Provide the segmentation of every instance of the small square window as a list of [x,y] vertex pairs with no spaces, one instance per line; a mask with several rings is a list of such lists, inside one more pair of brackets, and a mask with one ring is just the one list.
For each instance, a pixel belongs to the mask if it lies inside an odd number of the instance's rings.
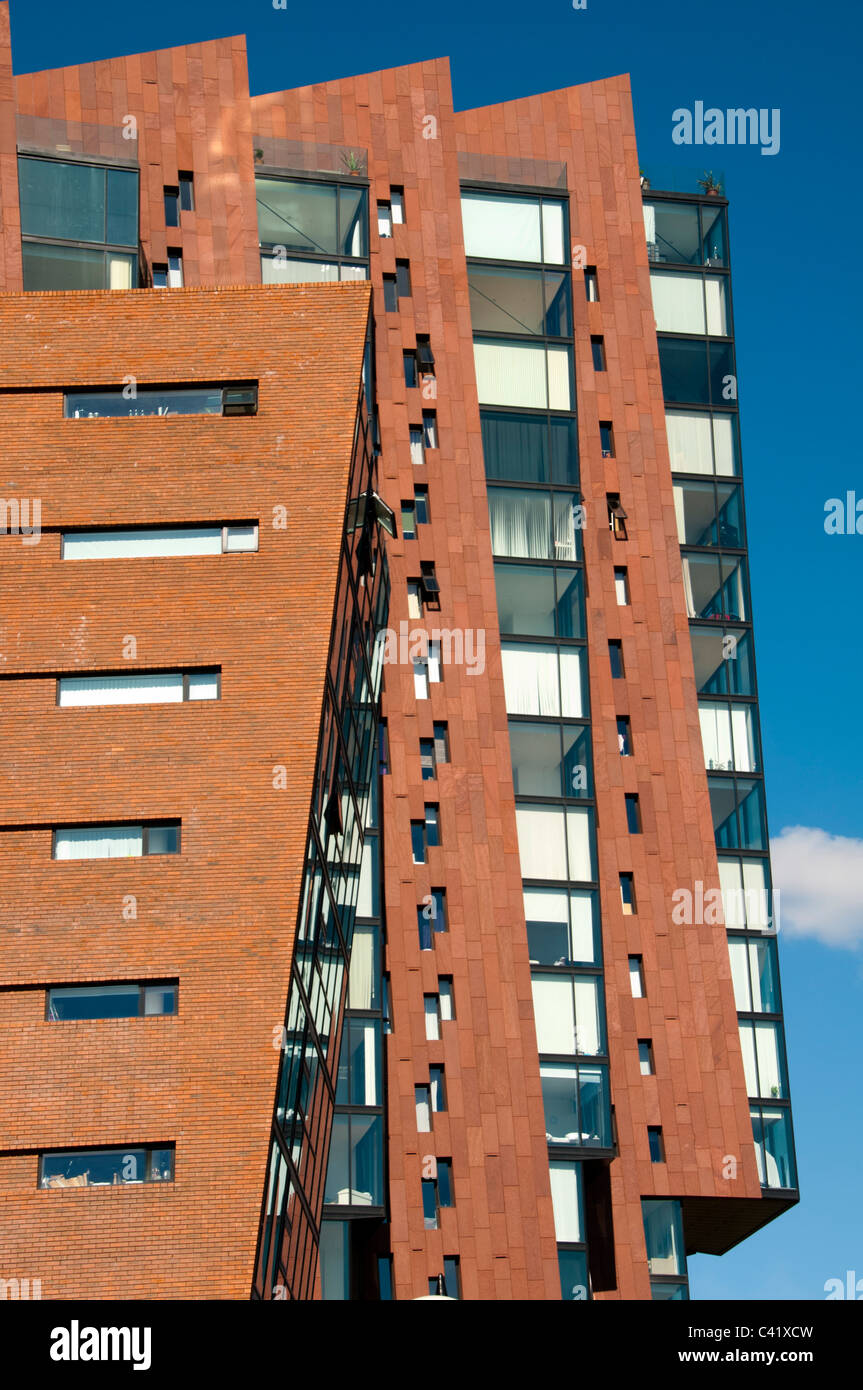
[[632,740],[630,720],[628,716],[619,716],[617,719],[617,729],[619,753],[622,757],[632,756]]
[[609,640],[608,644],[610,665],[612,678],[621,680],[624,676],[624,664],[622,648],[622,641],[618,640]]
[[648,1039],[640,1039],[638,1042],[638,1052],[640,1071],[642,1075],[653,1075],[655,1072],[652,1041]]
[[646,996],[643,968],[643,958],[639,955],[629,955],[628,964],[632,998],[642,998]]
[[398,293],[396,277],[391,275],[383,275],[384,306],[386,312],[394,312],[398,310]]
[[611,422],[600,422],[599,427],[602,456],[609,458],[615,456],[613,427]]
[[615,567],[614,572],[615,595],[618,606],[628,606],[630,602],[630,595],[628,577],[628,571],[626,567]]
[[597,267],[589,266],[584,269],[585,281],[585,289],[588,302],[599,302]]
[[648,1138],[650,1157],[652,1163],[661,1163],[665,1162],[665,1155],[662,1128],[661,1126],[648,1126]]
[[633,915],[636,911],[634,883],[634,875],[630,872],[621,872],[619,876],[620,891],[622,911],[624,915]]
[[628,831],[632,834],[640,834],[642,830],[639,795],[626,793],[625,796],[625,801]]
[[604,338],[601,336],[591,336],[591,343],[593,363],[594,370],[598,372],[604,372],[607,370],[604,343]]
[[224,553],[254,552],[258,550],[258,527],[255,523],[245,525],[231,525],[223,527],[222,538],[222,548]]
[[411,282],[409,261],[405,260],[396,260],[396,276],[397,298],[411,297]]

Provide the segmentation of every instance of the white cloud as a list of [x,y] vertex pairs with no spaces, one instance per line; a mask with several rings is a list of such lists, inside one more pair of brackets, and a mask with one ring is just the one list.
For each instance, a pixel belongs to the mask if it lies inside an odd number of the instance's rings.
[[812,937],[829,946],[854,950],[863,943],[863,839],[832,835],[816,827],[790,826],[771,841],[774,886],[780,890],[781,929],[789,935]]

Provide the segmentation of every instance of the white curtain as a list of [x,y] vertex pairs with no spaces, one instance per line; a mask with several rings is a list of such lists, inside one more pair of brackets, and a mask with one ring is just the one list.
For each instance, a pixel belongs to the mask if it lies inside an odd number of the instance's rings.
[[570,1161],[553,1161],[549,1163],[556,1238],[558,1242],[579,1242],[583,1240],[580,1217],[579,1185],[580,1171],[578,1163]]
[[765,860],[745,860],[742,866],[742,879],[746,909],[746,921],[748,926],[761,930],[767,930],[770,925],[768,919],[770,912],[767,866]]
[[616,602],[618,606],[625,606],[628,604],[627,581],[626,574],[616,569],[614,578]]
[[222,554],[222,528],[176,528],[138,530],[126,529],[116,531],[64,533],[62,539],[62,559],[153,558]]
[[429,690],[428,667],[426,661],[421,658],[413,658],[414,688],[415,698],[419,700],[429,698]]
[[538,1051],[544,1053],[571,1055],[576,1052],[575,1039],[575,1007],[571,980],[567,977],[534,973],[531,980],[536,1024]]
[[440,1017],[443,1022],[454,1018],[454,1003],[451,983],[447,980],[439,979],[439,1003]]
[[386,204],[379,204],[377,209],[378,227],[378,233],[380,237],[387,238],[392,237],[392,233],[393,221],[391,208]]
[[583,666],[585,655],[582,648],[561,648],[559,653],[562,700],[562,712],[564,716],[581,717],[584,713],[583,688]]
[[428,995],[424,999],[425,1032],[427,1040],[438,1040],[440,1036],[438,1005],[438,996]]
[[225,526],[224,547],[225,552],[253,552],[258,550],[258,528],[256,524],[246,526]]
[[571,495],[555,493],[553,497],[554,507],[554,559],[577,561],[575,517],[575,500]]
[[685,555],[682,559],[682,575],[688,616],[691,618],[698,616],[696,611],[692,583],[692,576],[690,568],[690,558]]
[[566,345],[548,346],[548,394],[549,408],[553,410],[571,410],[571,351]]
[[594,871],[592,849],[590,841],[590,811],[586,808],[567,809],[566,815],[567,823],[568,845],[569,877],[576,881],[593,881],[595,876]]
[[545,200],[542,205],[543,259],[545,263],[554,264],[563,264],[566,259],[564,248],[564,235],[563,204]]
[[685,523],[685,515],[684,492],[682,485],[673,484],[673,494],[678,540],[680,544],[686,544]]
[[728,324],[726,296],[726,282],[724,278],[707,276],[705,280],[706,306],[707,321],[706,325],[708,335],[721,336],[727,336],[729,331]]
[[108,252],[109,286],[110,290],[126,290],[132,288],[132,261],[130,256],[121,254],[113,254]]
[[429,1133],[431,1128],[430,1114],[429,1089],[424,1086],[415,1086],[416,1125],[418,1133]]
[[[478,340],[474,343],[475,367],[479,400],[481,404],[501,404],[515,407],[546,408],[548,404],[546,380],[546,354],[543,346],[531,344],[517,344],[498,341]],[[569,409],[569,404],[553,407]]]
[[518,837],[522,877],[527,878],[565,880],[567,876],[566,844],[563,812],[556,807],[520,804],[516,806]]
[[[377,856],[372,847],[378,842],[372,837],[367,837],[363,847],[356,912],[359,917],[370,917],[377,916],[376,908],[377,886],[375,879],[377,871]],[[367,929],[358,927],[355,929],[353,950],[356,951],[357,933]],[[354,970],[352,954],[351,973]]]
[[525,888],[523,894],[526,921],[567,923],[568,919],[567,895],[566,890]]
[[556,648],[537,644],[504,644],[501,649],[507,713],[556,716],[561,714],[558,657]]
[[731,476],[735,473],[734,450],[734,424],[732,416],[715,414],[712,421],[716,466],[716,474],[724,476]]
[[598,987],[596,978],[576,979],[574,983],[576,1030],[576,1052],[581,1054],[596,1055],[600,1050]]
[[572,960],[591,962],[595,956],[593,896],[590,891],[575,891],[569,894],[572,926]]
[[541,258],[539,200],[478,193],[463,193],[461,202],[463,229],[466,254],[470,257],[538,262]]
[[646,241],[649,249],[655,247],[656,241],[656,211],[654,206],[646,203],[642,205]]
[[171,675],[142,675],[118,677],[64,677],[59,680],[58,703],[64,707],[173,702],[181,702],[183,698],[183,675],[178,673]]
[[65,860],[114,858],[140,856],[143,851],[142,826],[95,826],[58,830],[55,836],[55,858]]
[[711,443],[711,418],[709,414],[679,411],[666,411],[666,423],[671,467],[673,471],[680,472],[713,474],[713,455]]
[[428,678],[431,683],[440,683],[442,678],[441,673],[441,649],[439,640],[430,640],[428,644]]
[[390,199],[392,214],[392,223],[401,225],[404,221],[403,194],[399,191],[391,188],[391,194]]
[[413,466],[423,466],[425,460],[424,455],[423,434],[421,429],[410,429],[410,447],[411,461]]
[[683,1252],[679,1250],[677,1244],[678,1234],[677,1223],[674,1218],[674,1206],[672,1202],[651,1200],[643,1208],[650,1273],[660,1275],[672,1275],[681,1273]]
[[727,706],[699,704],[699,714],[706,769],[733,770],[733,758],[730,714]]
[[[551,505],[550,494],[517,489],[489,488],[488,493],[493,554],[521,558],[551,558]],[[557,525],[557,507],[554,521]]]
[[736,1009],[741,1012],[747,1012],[752,1008],[750,992],[748,965],[747,942],[745,938],[729,937],[728,942],[732,979],[734,990]]
[[751,709],[747,706],[731,706],[731,727],[733,743],[733,754],[734,768],[738,771],[755,771],[754,729]]
[[684,272],[652,270],[650,274],[656,327],[658,331],[703,334],[705,330],[704,294],[701,276],[691,275]]

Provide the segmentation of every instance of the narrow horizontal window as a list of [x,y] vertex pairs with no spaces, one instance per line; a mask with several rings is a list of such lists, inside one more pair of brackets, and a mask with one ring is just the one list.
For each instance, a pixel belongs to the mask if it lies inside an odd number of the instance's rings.
[[178,1007],[178,981],[108,984],[91,984],[50,988],[46,996],[46,1020],[53,1021],[115,1019],[131,1017],[151,1017],[176,1015]]
[[149,673],[129,675],[98,675],[87,677],[60,677],[57,681],[57,704],[62,707],[81,707],[115,705],[147,704],[220,699],[220,669],[204,671]]
[[62,860],[124,858],[160,854],[176,854],[180,852],[180,821],[166,821],[141,824],[97,825],[59,828],[53,831],[53,859]]
[[174,1180],[174,1145],[156,1147],[116,1147],[108,1149],[81,1150],[42,1153],[39,1158],[39,1185],[43,1188],[113,1186]]
[[183,387],[137,385],[113,389],[66,392],[64,396],[64,417],[70,419],[93,418],[158,417],[190,415],[256,414],[258,402],[258,382],[227,384],[212,383]]
[[242,551],[253,551],[258,549],[258,527],[256,522],[204,527],[126,528],[92,531],[72,531],[61,533],[61,555],[64,560],[155,558],[171,558],[213,555]]

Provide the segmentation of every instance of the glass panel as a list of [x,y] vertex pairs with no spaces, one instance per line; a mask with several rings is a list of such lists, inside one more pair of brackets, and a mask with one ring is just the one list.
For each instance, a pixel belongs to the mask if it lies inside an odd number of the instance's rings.
[[550,417],[551,438],[552,479],[557,484],[566,485],[578,483],[578,450],[576,421],[571,418]]
[[65,413],[68,418],[151,416],[169,416],[193,414],[222,414],[222,387],[200,387],[172,389],[162,391],[149,388],[138,388],[134,396],[126,398],[121,390],[86,393],[69,392],[65,398]]
[[702,276],[682,273],[651,270],[650,277],[656,329],[660,332],[705,334],[705,304]]
[[583,1251],[559,1250],[558,1255],[562,1301],[584,1301],[588,1299],[589,1288],[587,1266],[587,1254]]
[[750,634],[744,631],[724,628],[718,625],[715,630],[693,627],[690,631],[698,693],[710,694],[755,695]]
[[521,870],[523,878],[553,879],[564,880],[568,877],[567,868],[565,822],[562,808],[546,806],[516,805],[516,812]]
[[553,571],[549,568],[496,564],[495,570],[500,628],[502,633],[549,636],[555,635],[555,612],[556,608]]
[[429,1087],[425,1085],[415,1086],[416,1129],[418,1133],[427,1133],[431,1131],[431,1111]]
[[710,403],[707,353],[704,342],[683,339],[659,338],[658,343],[663,390],[666,401],[675,402]]
[[58,704],[62,707],[77,707],[179,702],[183,701],[183,674],[176,673],[160,675],[144,675],[121,677],[63,677],[58,680]]
[[555,557],[552,535],[551,494],[525,489],[488,487],[492,548],[494,555],[549,559]]
[[547,264],[562,264],[566,262],[564,227],[564,204],[545,198],[542,201],[542,225],[543,259]]
[[514,791],[518,794],[559,796],[567,794],[561,748],[560,726],[554,725],[519,723],[511,723],[509,728]]
[[581,1164],[573,1161],[552,1160],[549,1164],[556,1237],[558,1242],[577,1243],[584,1240],[582,1213],[581,1188]]
[[597,976],[574,978],[570,975],[533,973],[532,988],[539,1053],[596,1055],[605,1049],[601,1018],[602,1009]]
[[524,888],[524,904],[531,964],[552,965],[570,965],[578,963],[598,963],[600,958],[596,895],[589,890],[568,891],[550,888]]
[[[540,205],[538,198],[517,197],[464,191],[461,200],[462,216],[466,256],[484,259],[496,259],[539,262],[541,258]],[[552,242],[555,235],[550,227]]]
[[62,539],[62,559],[74,560],[125,558],[172,558],[178,556],[194,556],[222,554],[222,528],[178,528],[63,533]]
[[179,848],[179,828],[175,825],[148,825],[147,830],[147,851],[148,855],[177,853]]
[[680,1203],[676,1200],[642,1199],[642,1208],[649,1272],[655,1275],[686,1275],[686,1266]]
[[143,987],[144,1003],[143,1012],[145,1016],[158,1016],[175,1014],[177,1010],[177,985],[152,985]]
[[644,203],[645,223],[649,260],[654,261],[696,265],[702,263],[701,237],[699,225],[697,204],[687,204],[649,201]]
[[337,190],[335,185],[270,178],[260,176],[255,179],[258,210],[259,239],[264,244],[284,245],[287,250],[335,255],[339,248],[337,229]]
[[204,672],[191,672],[188,677],[188,700],[206,700],[219,698],[219,677],[216,673]]
[[710,369],[710,399],[715,404],[732,403],[737,399],[733,349],[730,343],[711,343],[708,346]]
[[731,859],[719,856],[719,869],[723,900],[725,924],[732,927],[748,927],[755,930],[770,930],[771,924],[770,886],[767,861],[763,859]]
[[367,256],[368,252],[368,243],[367,190],[363,187],[346,187],[342,185],[339,190],[339,207],[340,227],[339,254],[357,257]]
[[107,211],[105,240],[112,245],[138,246],[138,172],[132,170],[108,169],[106,173],[107,181]]
[[724,555],[716,556],[683,552],[682,558],[684,587],[689,616],[695,618],[719,618],[746,621],[748,616],[746,573],[746,559]]
[[725,222],[725,211],[722,207],[712,208],[703,203],[700,207],[701,222],[702,258],[705,265],[727,265]]
[[24,287],[25,291],[48,290],[91,290],[131,288],[136,273],[137,256],[118,253],[109,253],[77,247],[24,242],[22,246]]
[[137,1016],[139,1012],[140,991],[137,984],[123,984],[111,986],[87,986],[53,989],[49,991],[47,1014],[48,1019],[54,1021],[120,1018]]
[[101,826],[72,828],[55,831],[54,858],[61,860],[112,858],[141,856],[143,849],[142,827],[136,826]]
[[679,542],[683,545],[742,547],[743,541],[740,490],[736,484],[721,483],[679,482],[674,484],[674,498]]
[[486,473],[489,478],[540,483],[549,481],[548,424],[547,418],[488,411],[481,411],[483,447]]
[[666,414],[666,425],[671,466],[674,472],[712,474],[714,470],[711,418],[709,412],[688,412],[668,410]]
[[719,848],[768,849],[762,783],[741,779],[729,779],[707,778],[713,814],[716,843]]
[[791,1113],[785,1108],[770,1109],[752,1110],[752,1120],[761,1185],[770,1188],[795,1188],[797,1180],[791,1137]]
[[704,283],[706,306],[706,329],[708,334],[714,336],[728,336],[731,332],[728,305],[728,279],[723,276],[704,276]]
[[610,1115],[608,1102],[607,1075],[604,1067],[541,1062],[540,1068],[548,1143],[607,1147],[610,1139]]
[[653,1280],[651,1284],[651,1297],[653,1301],[689,1301],[688,1284],[681,1282],[663,1281]]
[[557,635],[570,638],[581,638],[585,637],[583,586],[583,576],[581,570],[556,570],[558,601],[556,613],[557,621]]
[[755,771],[759,764],[753,706],[717,704],[699,700],[699,715],[706,768],[718,770]]
[[350,1299],[350,1223],[341,1221],[322,1221],[321,1226],[319,1244],[319,1258],[322,1301],[346,1301]]
[[[478,397],[481,404],[499,404],[517,407],[546,408],[549,403],[545,347],[533,344],[488,340],[474,340],[474,352]],[[569,409],[568,398],[562,408]]]
[[261,259],[262,283],[269,284],[315,282],[336,282],[339,277],[339,268],[336,263],[308,260],[287,259],[265,255]]
[[544,281],[546,310],[544,324],[544,331],[548,336],[572,337],[571,279],[568,272],[556,274],[545,272]]
[[503,267],[495,268],[468,265],[468,280],[472,327],[475,332],[492,332],[539,335],[551,332],[546,323],[542,272],[538,270],[516,269]]
[[551,410],[571,410],[572,349],[568,346],[558,345],[549,345],[547,350],[548,356],[548,403]]
[[170,1181],[173,1177],[173,1150],[149,1150],[142,1148],[124,1149],[67,1152],[42,1155],[40,1177],[41,1187],[113,1186],[128,1183],[142,1183],[146,1181]]
[[[77,241],[105,242],[105,168],[96,165],[21,157],[18,162],[22,236],[28,235]],[[132,243],[137,243],[137,225]]]

